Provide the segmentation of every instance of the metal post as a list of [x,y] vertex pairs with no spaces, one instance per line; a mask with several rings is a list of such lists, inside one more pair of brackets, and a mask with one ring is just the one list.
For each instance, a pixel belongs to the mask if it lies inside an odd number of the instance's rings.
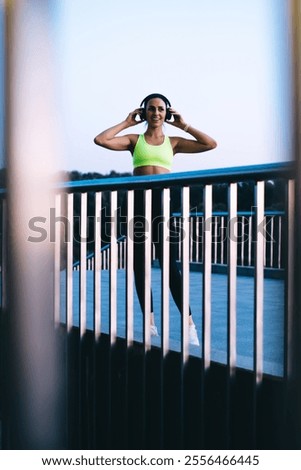
[[[6,155],[8,174],[8,327],[7,335],[8,345],[6,409],[7,449],[57,449],[64,446],[64,426],[61,389],[62,385],[61,357],[56,340],[54,324],[54,252],[49,240],[50,226],[50,208],[54,206],[54,195],[50,189],[53,184],[52,176],[56,170],[54,163],[57,153],[57,136],[54,128],[53,87],[54,80],[52,75],[50,21],[50,2],[46,0],[42,2],[17,0],[5,2],[6,16]],[[31,229],[37,217],[45,222],[40,238]]]

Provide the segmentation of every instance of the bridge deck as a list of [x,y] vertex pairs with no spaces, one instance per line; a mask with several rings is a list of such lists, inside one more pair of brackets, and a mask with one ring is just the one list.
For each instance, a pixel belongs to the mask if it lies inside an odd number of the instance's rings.
[[[277,279],[264,279],[264,373],[281,376],[283,372],[284,336],[284,281]],[[252,369],[253,363],[254,277],[238,276],[237,284],[237,366]],[[212,331],[211,338],[212,360],[222,363],[226,363],[227,319],[227,276],[223,274],[212,274]],[[200,339],[201,339],[202,313],[202,272],[190,272],[190,304]],[[118,270],[118,336],[125,337],[125,274],[124,270]],[[170,298],[170,347],[174,350],[180,350],[180,315],[171,296]],[[107,333],[109,329],[109,271],[102,271],[101,279],[102,301],[102,331]],[[152,282],[156,323],[160,331],[160,285],[161,273],[160,269],[152,268]],[[87,271],[87,323],[88,329],[92,329],[93,321],[93,271]],[[137,297],[135,292],[134,297],[134,339],[142,342],[142,315]],[[79,272],[75,270],[73,279],[74,285],[73,313],[74,325],[79,325]],[[201,356],[201,347],[190,346],[191,355]],[[65,297],[64,275],[62,275],[62,311],[64,311]],[[160,345],[160,338],[152,337],[152,345]]]

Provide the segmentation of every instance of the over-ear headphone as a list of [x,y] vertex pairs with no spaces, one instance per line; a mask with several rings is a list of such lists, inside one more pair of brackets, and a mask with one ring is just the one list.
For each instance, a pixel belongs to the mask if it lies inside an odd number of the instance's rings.
[[146,108],[148,101],[154,98],[159,98],[163,100],[165,102],[166,106],[166,114],[165,121],[167,121],[171,119],[172,115],[170,111],[171,105],[171,104],[167,98],[163,95],[158,93],[153,93],[144,98],[139,106],[143,108],[140,116],[142,120],[146,120]]

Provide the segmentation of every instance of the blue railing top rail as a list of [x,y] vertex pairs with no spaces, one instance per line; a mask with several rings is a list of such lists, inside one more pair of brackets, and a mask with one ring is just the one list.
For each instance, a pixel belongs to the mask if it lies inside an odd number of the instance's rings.
[[[264,213],[265,216],[281,216],[285,215],[285,211],[283,210],[265,210]],[[229,212],[225,210],[226,211],[213,211],[212,214],[213,217],[217,217],[228,216]],[[243,216],[247,217],[250,216],[254,216],[255,212],[249,211],[245,210],[247,211],[237,211],[237,216]],[[195,217],[200,217],[204,216],[204,212],[202,211],[191,211],[190,213],[190,217],[194,218]],[[182,216],[181,212],[174,212],[171,214],[175,217],[180,217]]]
[[222,183],[265,180],[277,178],[294,178],[295,172],[295,167],[294,162],[282,162],[269,164],[213,169],[155,175],[133,176],[128,177],[106,178],[90,180],[72,181],[59,184],[58,188],[69,192],[100,191],[116,189],[145,189],[157,187],[165,187],[181,185],[205,184]]

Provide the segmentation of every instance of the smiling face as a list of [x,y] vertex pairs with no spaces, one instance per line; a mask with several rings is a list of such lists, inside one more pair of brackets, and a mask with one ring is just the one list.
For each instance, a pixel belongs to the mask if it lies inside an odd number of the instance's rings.
[[151,98],[146,104],[146,110],[145,112],[146,116],[146,120],[149,125],[153,127],[158,127],[164,123],[166,116],[166,105],[164,101],[160,98]]

